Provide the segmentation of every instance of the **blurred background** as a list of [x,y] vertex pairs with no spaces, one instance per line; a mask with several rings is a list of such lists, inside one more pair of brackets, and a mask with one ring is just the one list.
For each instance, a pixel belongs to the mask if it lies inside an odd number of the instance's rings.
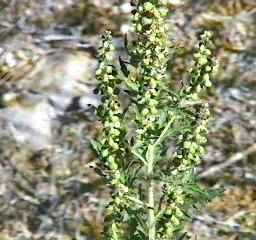
[[[101,180],[91,168],[97,161],[89,146],[89,139],[96,135],[100,127],[89,109],[87,104],[97,104],[98,100],[92,93],[95,83],[94,72],[97,66],[96,53],[103,31],[109,29],[115,32],[115,41],[120,47],[120,55],[123,49],[122,40],[124,34],[130,30],[130,3],[125,0],[0,0],[0,185],[0,240],[101,240],[104,208],[109,198],[108,192]],[[211,187],[223,187],[227,189],[223,197],[206,206],[195,218],[188,228],[190,234],[200,240],[256,240],[256,234],[256,0],[169,0],[170,16],[168,21],[172,27],[171,40],[177,48],[169,67],[171,83],[177,86],[187,78],[187,69],[193,64],[192,56],[198,44],[198,35],[205,29],[211,30],[215,33],[216,53],[220,70],[213,80],[214,86],[206,95],[213,112],[210,126],[210,132],[207,150],[202,167],[198,169],[200,180],[204,185]]]

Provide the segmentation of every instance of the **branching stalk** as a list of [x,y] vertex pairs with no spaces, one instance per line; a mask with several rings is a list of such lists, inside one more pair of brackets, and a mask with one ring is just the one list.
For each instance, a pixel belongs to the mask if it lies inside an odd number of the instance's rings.
[[[218,192],[208,192],[199,185],[196,181],[194,168],[200,164],[206,142],[207,122],[210,113],[208,104],[200,98],[200,92],[212,86],[210,78],[215,69],[212,53],[211,33],[206,31],[201,37],[199,51],[194,55],[195,67],[190,69],[191,77],[189,83],[175,93],[168,82],[167,65],[172,50],[168,34],[168,27],[165,23],[168,10],[164,4],[165,0],[140,0],[133,4],[133,24],[136,41],[130,41],[126,35],[124,42],[130,61],[124,61],[119,57],[120,68],[115,68],[115,47],[111,40],[111,32],[106,32],[99,53],[99,68],[95,74],[100,85],[94,91],[102,95],[102,104],[94,110],[102,122],[102,131],[99,137],[91,143],[101,159],[98,169],[110,188],[112,200],[108,206],[106,212],[104,235],[108,240],[166,240],[183,238],[183,223],[190,220],[189,208],[203,200],[208,203]],[[124,85],[129,88],[131,104],[124,111],[120,84]],[[171,156],[167,154],[171,139],[177,150]],[[158,191],[161,185],[163,190]],[[129,121],[133,121],[132,127]]]

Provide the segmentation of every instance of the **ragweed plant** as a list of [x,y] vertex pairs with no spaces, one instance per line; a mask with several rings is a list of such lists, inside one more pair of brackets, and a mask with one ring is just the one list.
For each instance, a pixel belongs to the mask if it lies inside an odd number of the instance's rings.
[[[168,82],[167,67],[172,51],[168,35],[168,27],[165,21],[168,11],[164,5],[164,1],[146,0],[132,4],[136,7],[133,11],[133,24],[136,37],[136,41],[130,41],[125,37],[124,44],[129,57],[129,61],[124,61],[119,57],[120,67],[115,66],[115,54],[116,48],[112,43],[110,31],[105,33],[102,45],[99,50],[99,67],[96,73],[99,84],[95,91],[102,95],[102,104],[94,109],[103,124],[101,135],[91,143],[102,160],[97,169],[107,182],[107,186],[111,189],[112,200],[107,207],[106,213],[104,235],[110,240],[144,240],[185,239],[187,234],[183,232],[185,222],[191,220],[190,210],[203,201],[207,202],[217,195],[219,191],[207,191],[197,183],[194,168],[200,164],[206,141],[208,117],[210,113],[208,104],[200,99],[200,93],[212,85],[210,77],[215,69],[212,50],[213,46],[211,33],[207,31],[200,36],[199,51],[194,55],[195,65],[190,70],[190,79],[188,84],[179,90],[173,90]],[[129,99],[129,104],[124,105],[121,95]],[[170,151],[170,145],[174,145],[176,150]]]

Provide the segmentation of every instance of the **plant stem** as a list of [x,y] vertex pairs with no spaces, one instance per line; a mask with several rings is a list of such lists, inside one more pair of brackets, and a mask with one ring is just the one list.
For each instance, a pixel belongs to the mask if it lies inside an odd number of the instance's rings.
[[148,195],[148,206],[149,204],[148,211],[148,217],[149,215],[148,222],[148,232],[149,240],[155,240],[156,234],[156,224],[155,209],[154,190],[154,186],[155,184],[153,178],[152,178],[154,166],[154,151],[155,149],[153,145],[149,145],[148,152],[148,164],[147,173],[149,178]]

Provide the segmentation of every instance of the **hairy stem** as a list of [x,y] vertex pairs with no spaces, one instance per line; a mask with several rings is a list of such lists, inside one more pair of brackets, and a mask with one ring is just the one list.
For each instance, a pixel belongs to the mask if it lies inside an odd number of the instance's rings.
[[148,206],[149,204],[148,211],[148,232],[149,240],[155,240],[156,238],[156,224],[155,209],[154,190],[154,185],[155,185],[154,181],[152,177],[153,176],[154,164],[154,151],[155,149],[153,145],[149,145],[148,151],[148,155],[147,159],[148,163],[147,172],[149,178],[148,193]]

